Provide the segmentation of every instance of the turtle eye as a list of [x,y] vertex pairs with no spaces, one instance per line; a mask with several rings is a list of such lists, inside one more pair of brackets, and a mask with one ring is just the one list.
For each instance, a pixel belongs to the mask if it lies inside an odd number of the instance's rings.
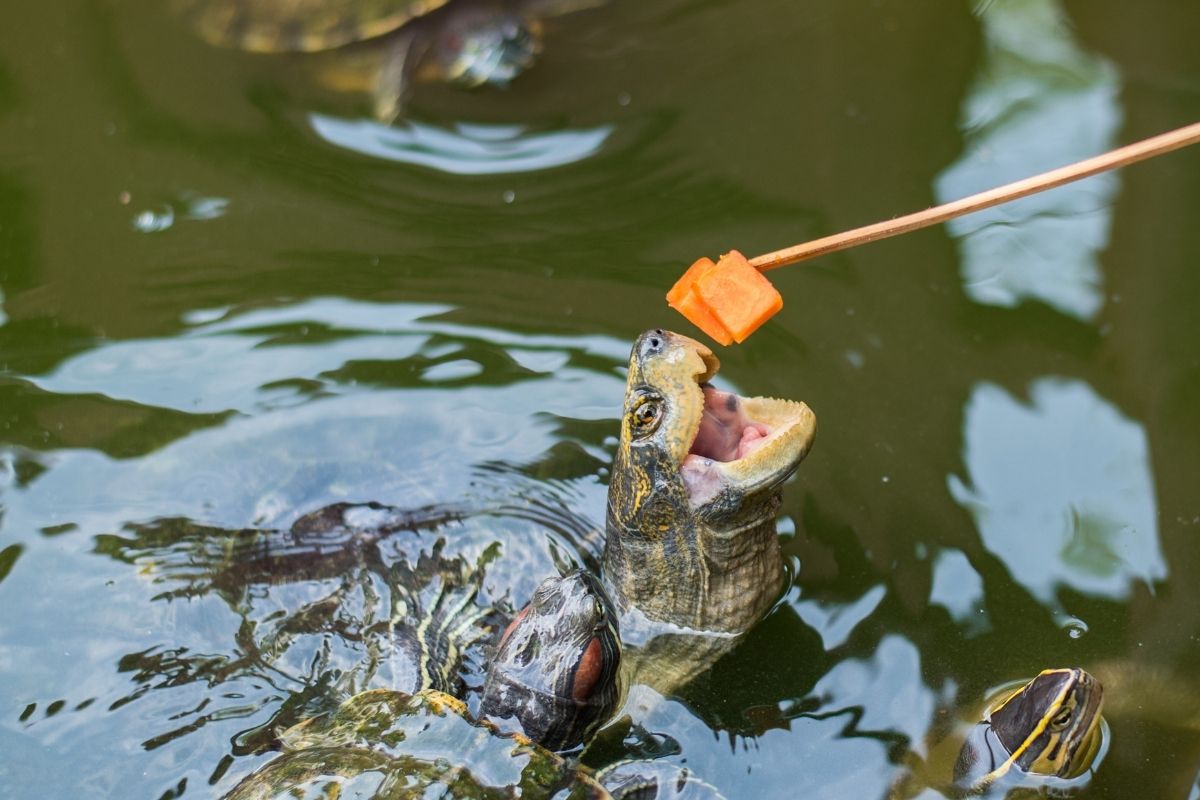
[[640,395],[630,413],[633,435],[637,437],[647,436],[657,429],[662,417],[662,399],[659,395],[652,393]]
[[1062,708],[1051,718],[1050,726],[1052,730],[1057,731],[1064,729],[1070,723],[1072,716],[1072,710],[1069,708]]

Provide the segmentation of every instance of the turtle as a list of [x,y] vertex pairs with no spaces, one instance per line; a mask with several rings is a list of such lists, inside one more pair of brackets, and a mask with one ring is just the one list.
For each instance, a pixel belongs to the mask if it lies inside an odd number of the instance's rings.
[[686,336],[656,328],[640,335],[632,347],[619,439],[611,470],[601,571],[605,585],[622,617],[627,654],[626,669],[663,694],[686,682],[726,652],[774,606],[781,595],[784,574],[775,521],[782,498],[782,487],[808,453],[816,437],[816,415],[805,402],[763,397],[744,397],[718,389],[711,383],[721,364],[710,348]]
[[[720,800],[720,793],[684,769],[656,763],[623,762],[594,774],[547,748],[575,742],[613,711],[618,701],[619,632],[607,598],[593,576],[579,570],[546,579],[502,634],[476,718],[462,700],[430,687],[411,693],[390,689],[371,689],[352,695],[331,712],[304,719],[278,736],[281,754],[240,781],[224,800],[253,800],[346,794],[366,798],[471,797],[556,797],[603,800],[648,800],[673,798]],[[505,731],[492,718],[496,715],[521,721],[536,740],[518,731]]]
[[542,19],[601,4],[604,0],[174,0],[175,6],[200,37],[212,45],[258,53],[313,53],[357,46],[342,59],[343,70],[327,76],[330,83],[364,89],[372,94],[375,117],[388,123],[399,117],[407,90],[414,81],[444,81],[472,87],[487,84],[504,85],[532,65],[542,48]]
[[894,786],[891,799],[917,797],[926,786],[945,777],[932,774],[943,770],[950,758],[954,759],[950,783],[939,789],[942,796],[956,798],[984,795],[997,797],[1050,795],[1062,796],[1086,786],[1107,749],[1107,727],[1102,715],[1104,692],[1101,682],[1082,668],[1054,668],[1044,670],[1030,680],[1009,683],[995,691],[985,700],[983,710],[934,743],[926,760],[913,759],[910,771]]
[[[384,689],[412,696],[433,691],[465,699],[477,718],[522,734],[548,750],[570,751],[584,744],[617,708],[622,690],[636,680],[664,693],[694,677],[735,644],[779,600],[785,571],[774,524],[783,485],[807,454],[816,434],[816,416],[803,402],[758,397],[744,398],[711,385],[720,363],[709,347],[680,334],[654,328],[638,337],[631,351],[616,450],[610,475],[604,540],[596,558],[576,541],[558,542],[589,570],[564,583],[528,587],[531,575],[546,575],[559,567],[544,549],[510,541],[498,527],[504,515],[448,506],[405,510],[380,504],[336,503],[301,516],[288,530],[223,531],[169,523],[144,533],[147,541],[169,541],[167,562],[153,565],[159,579],[182,578],[181,596],[218,592],[241,617],[235,657],[178,671],[219,681],[224,673],[269,671],[274,682],[282,675],[302,687],[262,726],[239,737],[242,752],[260,752],[278,745],[277,731],[326,714],[363,692]],[[561,609],[563,587],[602,606],[620,636],[598,636],[593,625],[537,624],[541,603]],[[631,787],[648,781],[649,770],[626,768],[623,781]],[[524,611],[514,612],[520,598],[533,598]]]
[[[774,524],[783,486],[809,451],[816,435],[816,416],[804,402],[758,397],[744,398],[711,385],[720,362],[708,347],[681,334],[655,329],[641,334],[632,345],[617,443],[610,474],[602,545],[594,546],[597,576],[622,622],[626,658],[622,669],[642,679],[659,669],[666,684],[685,682],[750,629],[779,600],[785,571]],[[226,531],[183,524],[185,531],[146,531],[147,541],[188,539],[192,548],[177,566],[165,562],[156,568],[187,582],[176,592],[191,595],[217,590],[239,610],[253,604],[259,585],[306,585],[303,603],[277,599],[242,625],[254,635],[239,648],[279,665],[281,656],[303,636],[338,640],[345,657],[315,643],[303,650],[306,671],[316,654],[335,667],[346,694],[374,686],[409,682],[401,673],[415,668],[404,659],[389,658],[387,651],[429,650],[424,687],[462,694],[456,673],[466,657],[468,689],[476,693],[493,637],[510,622],[519,599],[530,597],[539,577],[559,567],[543,547],[516,542],[502,527],[505,515],[453,505],[406,509],[375,503],[337,503],[303,515],[287,530]],[[558,537],[552,550],[574,552],[573,560],[592,567],[590,531],[576,531],[568,538]],[[411,642],[413,630],[431,636],[447,630],[447,608],[469,613],[445,642]]]

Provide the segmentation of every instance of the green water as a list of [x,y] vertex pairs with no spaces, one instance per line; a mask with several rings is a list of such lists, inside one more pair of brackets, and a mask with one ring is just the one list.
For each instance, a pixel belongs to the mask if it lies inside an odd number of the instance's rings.
[[[264,760],[247,742],[304,684],[217,669],[237,655],[238,610],[216,593],[178,594],[190,550],[155,526],[166,517],[223,527],[281,526],[328,502],[376,500],[405,508],[482,497],[559,509],[546,524],[600,520],[629,342],[648,326],[695,333],[661,298],[687,262],[734,247],[753,254],[923,207],[1200,119],[1200,10],[1185,2],[995,0],[981,4],[770,0],[626,2],[554,20],[541,63],[503,92],[420,87],[404,124],[390,131],[367,122],[368,100],[321,89],[312,59],[256,57],[207,47],[157,2],[14,0],[0,26],[0,784],[6,797],[215,797]],[[973,219],[776,272],[787,307],[745,346],[722,351],[722,383],[741,392],[806,400],[821,421],[817,446],[786,491],[780,528],[795,580],[774,612],[706,675],[635,714],[661,757],[686,765],[731,797],[881,798],[946,710],[976,702],[989,687],[1057,665],[1107,670],[1112,745],[1085,797],[1200,798],[1200,602],[1200,322],[1200,148]]]

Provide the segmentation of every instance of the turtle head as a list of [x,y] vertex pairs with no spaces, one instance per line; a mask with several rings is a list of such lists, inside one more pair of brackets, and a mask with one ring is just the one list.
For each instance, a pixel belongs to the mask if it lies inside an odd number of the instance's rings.
[[414,77],[421,81],[443,81],[469,87],[491,84],[503,86],[533,65],[542,48],[542,26],[539,18],[510,0],[473,0],[469,2],[446,3],[413,26],[417,35],[414,47],[417,60]]
[[719,361],[708,347],[685,336],[657,329],[640,335],[631,353],[618,456],[623,471],[613,481],[633,482],[631,497],[622,490],[621,505],[611,509],[630,522],[664,502],[684,506],[676,513],[719,528],[737,527],[737,512],[752,497],[770,493],[795,471],[815,437],[815,417],[805,403],[761,397],[746,398],[716,389],[709,382],[719,369]]
[[1011,763],[1026,773],[1071,778],[1079,776],[1091,766],[1098,750],[1102,736],[1101,712],[1103,697],[1102,685],[1087,672],[1078,668],[1045,670],[994,707],[988,714],[988,720],[995,735],[1008,753]]
[[[759,397],[744,398],[709,384],[720,364],[709,348],[687,337],[658,329],[641,334],[632,348],[618,447],[609,484],[605,575],[618,592],[618,603],[635,605],[654,618],[692,627],[721,627],[720,620],[732,621],[736,628],[774,601],[781,570],[773,523],[780,500],[780,488],[807,453],[815,437],[816,417],[804,402]],[[725,582],[729,597],[701,597],[705,587]],[[731,567],[734,563],[749,567],[744,574]]]
[[596,578],[580,569],[561,577],[548,578],[536,589],[530,602],[519,612],[501,636],[484,685],[481,713],[492,720],[516,719],[527,737],[555,751],[571,750],[583,742],[614,713],[620,700],[619,680],[620,644],[618,623],[609,600]]
[[472,87],[487,84],[505,86],[533,65],[543,49],[543,19],[603,4],[604,0],[460,0],[447,3],[429,16],[437,22],[431,25],[427,56],[420,70],[420,76]]

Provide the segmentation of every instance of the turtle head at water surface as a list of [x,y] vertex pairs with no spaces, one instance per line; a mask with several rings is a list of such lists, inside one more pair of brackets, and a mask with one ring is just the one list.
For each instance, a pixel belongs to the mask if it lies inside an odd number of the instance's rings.
[[782,568],[774,521],[781,499],[781,487],[808,452],[816,433],[815,415],[803,402],[759,397],[746,398],[716,389],[709,382],[720,367],[710,348],[685,336],[657,329],[641,334],[632,348],[618,447],[613,464],[608,497],[607,532],[603,562],[606,581],[620,609],[635,606],[649,618],[696,629],[739,632],[751,627],[778,597]]
[[620,701],[619,671],[621,654],[618,623],[609,600],[597,578],[578,569],[564,576],[546,579],[500,637],[485,683],[480,712],[486,717],[495,720],[514,719],[525,735],[551,750],[569,750],[586,741],[615,711]]
[[1029,682],[995,700],[963,746],[955,768],[955,785],[973,792],[983,791],[994,785],[1009,785],[1032,778],[1075,779],[1096,766],[1105,730],[1101,714],[1104,693],[1100,681],[1080,668],[1045,669]]

